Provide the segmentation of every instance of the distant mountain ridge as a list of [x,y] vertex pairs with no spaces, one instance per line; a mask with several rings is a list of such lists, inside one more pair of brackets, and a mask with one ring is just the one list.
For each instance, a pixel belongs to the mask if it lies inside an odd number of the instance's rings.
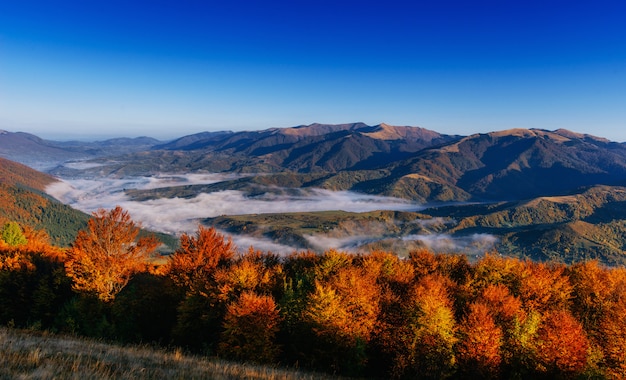
[[46,140],[34,135],[23,132],[11,132],[4,130],[0,130],[0,156],[18,162],[40,169],[46,169],[68,160],[83,160],[97,157],[117,155],[137,151],[148,150],[162,141],[148,137],[126,138],[115,138],[102,141],[91,142],[83,141],[58,141]]
[[274,177],[278,186],[285,179],[272,173],[283,173],[292,176],[292,180],[304,186],[315,186],[336,190],[351,190],[373,194],[388,195],[420,201],[515,200],[566,193],[594,185],[626,185],[626,145],[590,135],[564,130],[516,129],[461,136],[446,135],[419,127],[393,126],[383,123],[372,126],[363,123],[331,124],[316,123],[288,128],[273,128],[256,131],[228,132],[205,132],[187,136],[165,143],[150,138],[120,139],[94,143],[69,142],[65,143],[49,142],[27,134],[11,133],[0,135],[0,155],[10,156],[9,151],[36,155],[31,159],[41,159],[41,155],[69,159],[87,156],[99,158],[92,168],[78,170],[61,167],[50,172],[59,175],[82,172],[98,175],[130,175],[166,172],[230,172],[271,174],[262,181],[267,185]]
[[[262,180],[266,186],[274,179],[279,186],[287,175],[302,186],[314,186],[335,190],[347,190],[405,198],[422,202],[482,200],[512,200],[567,193],[593,185],[626,185],[626,145],[590,135],[565,130],[517,129],[461,136],[446,135],[419,127],[391,126],[384,123],[372,126],[361,123],[338,124],[334,125],[315,123],[288,128],[273,128],[257,131],[227,132],[205,132],[187,136],[165,143],[132,140],[115,146],[122,154],[106,156],[106,141],[82,146],[77,143],[56,143],[48,146],[55,154],[65,145],[74,156],[89,152],[96,157],[91,168],[77,169],[61,166],[49,172],[62,176],[88,174],[94,176],[125,176],[153,174],[164,172],[229,172],[270,174]],[[6,151],[5,136],[0,141],[0,154]],[[101,149],[93,154],[93,144]],[[25,145],[21,152],[30,151]]]
[[[396,127],[385,124],[370,126],[363,123],[340,124],[332,125],[315,123],[289,128],[274,128],[263,130],[232,133],[205,133],[189,136],[155,147],[155,149],[210,152],[214,154],[242,155],[268,167],[291,170],[296,172],[357,170],[374,166],[380,166],[398,159],[407,157],[411,154],[427,147],[452,141],[459,137],[445,135],[418,127]],[[189,141],[189,145],[183,145],[181,141]]]

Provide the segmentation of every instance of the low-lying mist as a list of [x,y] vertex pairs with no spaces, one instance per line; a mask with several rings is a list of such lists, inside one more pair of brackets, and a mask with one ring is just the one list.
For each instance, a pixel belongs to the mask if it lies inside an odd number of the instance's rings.
[[[132,189],[143,190],[179,186],[210,184],[232,179],[234,175],[214,174],[163,174],[149,177],[66,179],[48,186],[47,192],[62,202],[82,211],[90,213],[100,208],[111,209],[118,205],[129,211],[132,218],[146,228],[170,234],[194,233],[203,219],[223,215],[305,212],[336,210],[351,212],[365,212],[378,210],[415,211],[423,209],[423,205],[397,198],[370,195],[346,191],[332,191],[321,189],[293,190],[281,192],[272,191],[258,195],[250,196],[239,190],[228,190],[205,193],[189,198],[162,198],[139,201],[132,200],[125,191]],[[492,249],[495,238],[488,236],[464,238],[455,238],[448,235],[431,235],[395,236],[383,226],[372,225],[364,229],[347,228],[322,234],[304,236],[313,248],[320,251],[332,248],[353,251],[359,251],[381,240],[394,240],[393,246],[416,246],[408,241],[419,241],[421,246],[425,246],[434,250],[461,251],[468,248],[472,251]],[[233,241],[241,250],[253,246],[257,249],[279,253],[289,253],[300,248],[286,245],[258,235],[231,234]],[[420,220],[415,222],[425,226],[448,223],[439,217],[431,220]]]

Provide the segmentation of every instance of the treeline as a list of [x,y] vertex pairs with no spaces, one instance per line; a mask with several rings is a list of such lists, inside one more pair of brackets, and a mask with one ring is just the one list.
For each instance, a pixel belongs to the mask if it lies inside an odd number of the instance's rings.
[[181,346],[191,351],[235,360],[296,366],[348,376],[391,378],[625,378],[626,374],[626,272],[625,268],[606,268],[593,261],[571,265],[525,261],[489,254],[472,264],[462,255],[437,255],[424,250],[412,252],[406,260],[391,253],[350,254],[331,250],[322,254],[300,252],[284,257],[252,249],[240,254],[231,241],[212,229],[200,227],[195,235],[182,235],[179,250],[163,261],[150,256],[157,242],[149,237],[138,238],[138,229],[123,209],[96,212],[70,249],[64,250],[48,245],[44,234],[24,230],[24,240],[14,238],[14,228],[0,244],[0,324],[64,332],[127,342],[139,342]]

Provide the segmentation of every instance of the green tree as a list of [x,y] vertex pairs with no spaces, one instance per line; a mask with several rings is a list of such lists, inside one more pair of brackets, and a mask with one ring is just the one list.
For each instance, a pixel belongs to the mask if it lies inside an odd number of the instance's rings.
[[28,242],[24,235],[22,230],[18,223],[12,221],[7,223],[3,226],[2,231],[0,235],[4,242],[11,246],[24,245]]

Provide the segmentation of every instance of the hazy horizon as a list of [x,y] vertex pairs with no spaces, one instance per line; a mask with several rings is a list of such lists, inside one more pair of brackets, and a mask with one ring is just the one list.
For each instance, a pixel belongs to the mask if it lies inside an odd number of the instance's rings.
[[[134,138],[145,137],[154,138],[163,142],[172,141],[185,136],[207,132],[220,132],[225,131],[236,132],[257,131],[253,129],[230,129],[204,130],[200,129],[182,134],[164,134],[160,131],[153,135],[148,130],[146,134],[109,134],[105,133],[97,134],[91,134],[87,133],[62,131],[63,132],[49,131],[38,133],[26,130],[11,130],[0,127],[0,130],[4,130],[14,133],[28,133],[47,140],[61,142],[77,141],[84,142],[95,142],[118,138]],[[614,142],[622,143],[626,143],[626,136],[624,140],[614,140],[607,136],[596,133],[594,131],[576,130],[565,128],[556,128],[559,129],[565,129],[575,133],[586,134],[607,139]],[[498,132],[503,130],[488,130],[484,131],[477,131],[469,133],[465,135],[458,133],[448,133],[451,135],[468,136],[477,133],[485,133]],[[266,129],[275,128],[290,128],[302,125],[302,124],[296,125],[270,127]],[[364,123],[372,126],[382,124],[385,122],[377,123]],[[347,122],[345,123],[331,123],[334,124],[350,124],[358,122]],[[527,128],[530,129],[536,129],[549,130],[544,128]],[[435,129],[435,132],[444,133]],[[419,126],[408,126],[411,127],[421,127]],[[260,131],[264,129],[257,129]]]

